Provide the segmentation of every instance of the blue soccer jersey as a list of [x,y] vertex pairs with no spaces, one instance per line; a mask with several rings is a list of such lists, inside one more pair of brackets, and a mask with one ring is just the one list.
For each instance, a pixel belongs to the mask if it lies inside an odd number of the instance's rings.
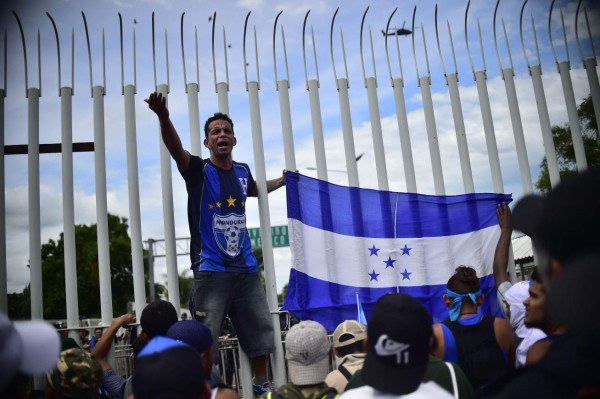
[[211,162],[192,155],[188,169],[181,173],[185,181],[188,194],[188,220],[191,237],[190,255],[192,264],[191,269],[195,271],[236,272],[256,272],[258,268],[256,260],[252,253],[246,225],[245,203],[248,196],[257,196],[256,184],[247,165],[235,162],[230,170],[224,170],[217,167]]

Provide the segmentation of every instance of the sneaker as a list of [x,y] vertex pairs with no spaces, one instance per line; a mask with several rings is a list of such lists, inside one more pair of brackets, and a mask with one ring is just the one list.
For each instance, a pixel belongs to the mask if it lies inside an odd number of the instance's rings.
[[255,384],[253,379],[253,391],[256,396],[260,396],[266,393],[271,392],[273,391],[273,387],[271,382],[268,381],[262,384]]

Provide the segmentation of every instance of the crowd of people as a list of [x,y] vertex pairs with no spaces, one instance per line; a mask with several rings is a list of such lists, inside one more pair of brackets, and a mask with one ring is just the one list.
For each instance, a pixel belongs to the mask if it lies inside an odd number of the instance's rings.
[[[270,382],[267,358],[275,349],[273,322],[249,241],[239,236],[246,226],[245,203],[247,196],[257,196],[259,190],[272,191],[286,184],[283,176],[269,181],[261,189],[254,180],[247,165],[232,161],[232,149],[237,143],[231,118],[218,112],[204,123],[205,143],[211,158],[204,160],[185,151],[169,116],[165,97],[155,92],[145,101],[158,117],[164,142],[185,181],[188,192],[188,217],[192,239],[191,258],[194,282],[190,298],[190,320],[179,320],[175,307],[164,299],[150,302],[139,317],[140,329],[134,340],[136,317],[128,313],[117,318],[105,329],[97,328],[92,338],[81,337],[81,345],[42,321],[13,322],[0,313],[0,398],[24,398],[31,378],[45,374],[45,398],[160,398],[219,399],[240,398],[236,391],[224,383],[219,370],[218,342],[224,320],[229,320],[241,347],[250,358],[253,375],[253,392],[260,398],[316,399],[327,398],[600,398],[600,350],[597,344],[600,269],[600,170],[592,168],[563,180],[547,197],[528,195],[519,201],[512,212],[506,204],[498,204],[497,215],[501,231],[492,266],[503,317],[483,314],[480,307],[484,300],[475,268],[459,264],[447,283],[442,300],[448,309],[448,320],[436,324],[419,300],[401,293],[385,294],[375,303],[366,326],[348,319],[334,329],[332,342],[323,325],[307,319],[292,326],[286,334],[285,349],[288,383],[276,387]],[[529,280],[512,284],[507,272],[513,228],[532,237],[537,267]],[[134,352],[134,373],[127,378],[116,373],[108,360],[112,344],[126,333]],[[331,371],[332,359],[338,365]]]

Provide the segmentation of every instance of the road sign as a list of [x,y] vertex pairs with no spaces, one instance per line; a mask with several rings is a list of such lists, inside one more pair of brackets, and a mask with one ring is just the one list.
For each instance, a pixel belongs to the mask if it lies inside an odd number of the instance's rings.
[[[289,247],[288,225],[284,225],[282,226],[271,226],[272,244],[274,248],[281,247]],[[258,248],[262,247],[262,240],[260,232],[260,228],[248,228],[248,232],[251,242],[252,248]]]

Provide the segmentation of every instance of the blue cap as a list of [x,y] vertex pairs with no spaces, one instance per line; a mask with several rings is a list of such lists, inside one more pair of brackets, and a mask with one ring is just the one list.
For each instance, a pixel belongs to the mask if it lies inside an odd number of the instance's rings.
[[157,336],[148,342],[140,352],[137,357],[138,358],[149,355],[156,354],[160,353],[166,350],[177,347],[189,347],[191,346],[181,341],[161,336]]
[[183,342],[191,346],[199,352],[203,352],[212,347],[213,342],[210,329],[201,322],[197,320],[186,320],[177,322],[171,326],[167,332],[167,337]]

